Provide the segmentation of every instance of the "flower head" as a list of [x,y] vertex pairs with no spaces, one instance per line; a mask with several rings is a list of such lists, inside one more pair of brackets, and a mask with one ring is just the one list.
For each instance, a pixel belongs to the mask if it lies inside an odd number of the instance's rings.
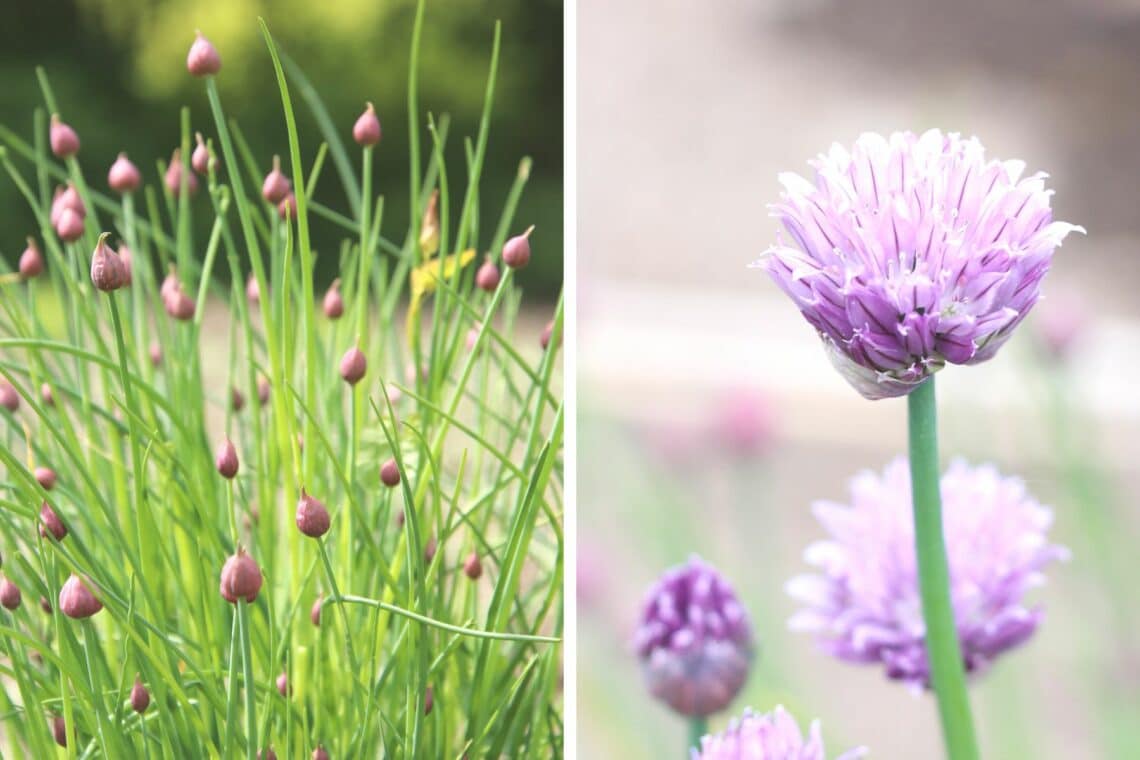
[[119,153],[117,158],[108,171],[108,185],[114,191],[121,194],[133,192],[138,189],[141,184],[141,175],[138,169],[129,159],[126,153]]
[[[782,706],[778,706],[773,712],[761,715],[747,709],[740,718],[734,720],[724,732],[702,738],[700,747],[691,751],[692,760],[807,760],[825,760],[825,751],[818,721],[812,722],[806,741],[795,720]],[[859,748],[845,753],[836,760],[852,760],[864,756],[866,750]]]
[[81,578],[73,573],[63,585],[59,595],[59,606],[61,611],[69,617],[76,619],[82,619],[90,617],[103,609],[103,605],[93,594]]
[[932,130],[925,133],[863,134],[850,151],[837,144],[813,163],[815,182],[792,173],[781,174],[782,200],[770,208],[791,239],[770,248],[759,262],[817,330],[837,370],[865,397],[873,399],[904,395],[946,364],[974,364],[992,358],[1040,297],[1039,288],[1055,249],[1070,232],[1084,229],[1053,219],[1044,173],[1023,177],[1024,162],[987,159],[980,141]]
[[360,146],[371,146],[379,142],[381,138],[381,126],[372,103],[368,102],[364,111],[355,122],[353,128],[353,138]]
[[59,158],[67,158],[75,155],[79,150],[80,142],[77,134],[73,128],[61,120],[58,114],[52,114],[49,130],[49,140],[52,153]]
[[[851,663],[882,663],[888,676],[918,688],[929,687],[930,674],[925,652],[925,632],[917,574],[909,467],[906,458],[898,457],[881,474],[865,470],[852,481],[850,506],[821,501],[814,506],[815,516],[832,536],[808,547],[804,557],[819,573],[791,579],[786,591],[806,606],[790,620],[790,628],[815,633],[824,651]],[[1004,477],[992,466],[971,467],[959,459],[942,475],[943,525],[947,546],[952,601],[965,669],[970,674],[980,673],[1002,653],[1028,640],[1044,616],[1040,608],[1027,608],[1022,601],[1026,591],[1043,582],[1042,569],[1052,561],[1067,557],[1067,549],[1047,543],[1046,533],[1052,522],[1051,512],[1032,499],[1019,479]]]
[[41,274],[44,268],[44,261],[42,255],[34,238],[28,236],[27,241],[27,246],[22,253],[18,262],[18,269],[21,279],[26,280],[31,279]]
[[188,52],[187,59],[187,69],[194,76],[201,77],[218,73],[221,67],[221,61],[219,53],[212,43],[199,31],[195,31],[195,39]]
[[648,592],[634,642],[648,690],[680,714],[688,716],[706,716],[725,708],[741,689],[747,677],[753,652],[752,631],[746,612],[725,578],[711,566],[694,556],[684,565],[668,569]]

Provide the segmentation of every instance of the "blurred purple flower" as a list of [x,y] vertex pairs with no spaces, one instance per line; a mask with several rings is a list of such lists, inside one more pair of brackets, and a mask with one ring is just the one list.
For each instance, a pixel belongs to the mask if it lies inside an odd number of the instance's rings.
[[905,395],[946,364],[977,364],[993,356],[1040,297],[1039,288],[1055,249],[1069,233],[1083,228],[1054,220],[1042,172],[1023,178],[1024,162],[987,160],[981,142],[932,129],[919,136],[909,132],[861,135],[850,152],[837,144],[813,163],[814,183],[794,173],[781,173],[782,201],[769,207],[793,241],[791,245],[781,243],[768,249],[756,265],[766,270],[819,332],[829,357],[845,379],[868,399]]
[[684,716],[706,716],[725,709],[746,682],[753,652],[752,631],[747,614],[727,580],[714,568],[693,555],[686,564],[667,570],[648,592],[633,643],[642,665],[643,674],[649,691]]
[[1088,329],[1089,315],[1085,304],[1075,296],[1070,294],[1055,297],[1051,296],[1048,301],[1048,308],[1042,310],[1036,318],[1036,324],[1043,346],[1055,361],[1066,361]]
[[737,389],[727,393],[720,399],[714,422],[714,436],[721,446],[740,456],[750,456],[764,453],[772,441],[775,427],[771,402],[765,395],[754,389]]
[[[814,504],[815,516],[832,537],[808,546],[804,559],[820,573],[793,578],[787,585],[788,594],[807,605],[790,620],[790,628],[816,634],[823,650],[846,662],[883,664],[888,678],[902,680],[917,689],[929,687],[929,671],[925,651],[925,632],[916,569],[910,478],[907,459],[899,456],[881,474],[865,470],[851,481],[851,506],[824,501]],[[972,468],[958,459],[942,476],[943,521],[951,580],[951,594],[965,668],[969,674],[980,674],[1002,653],[1028,640],[1044,616],[1042,610],[1023,606],[1025,592],[1044,583],[1043,568],[1053,561],[1066,559],[1069,551],[1046,540],[1053,514],[1029,496],[1021,479],[1002,476],[991,464]]]
[[[700,748],[691,750],[691,760],[825,760],[825,751],[818,721],[812,722],[806,742],[795,720],[781,705],[772,712],[761,716],[748,708],[739,719],[734,719],[728,728],[720,734],[706,736],[702,739]],[[836,760],[853,760],[864,756],[867,751],[858,747],[839,756]]]

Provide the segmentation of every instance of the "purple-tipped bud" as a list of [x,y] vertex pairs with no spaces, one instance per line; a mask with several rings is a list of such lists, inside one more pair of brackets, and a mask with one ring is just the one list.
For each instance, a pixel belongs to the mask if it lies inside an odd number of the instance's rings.
[[263,750],[258,750],[257,756],[258,760],[277,760],[276,754],[272,747],[268,747]]
[[284,697],[288,697],[290,693],[289,683],[287,673],[283,672],[276,677],[276,686],[280,695]]
[[365,110],[356,121],[353,128],[353,138],[360,146],[369,146],[377,144],[381,138],[381,126],[372,103],[368,102]]
[[360,381],[366,373],[367,368],[367,364],[365,356],[357,347],[353,346],[342,357],[339,367],[341,377],[350,385],[354,385]]
[[502,258],[505,264],[513,269],[521,268],[527,265],[531,256],[529,237],[535,228],[532,224],[523,234],[511,238],[504,245],[502,252]]
[[73,128],[61,120],[58,114],[53,114],[50,121],[49,138],[52,153],[59,158],[67,158],[73,156],[79,151],[80,143],[78,136]]
[[149,357],[153,367],[157,368],[161,366],[163,359],[163,353],[161,345],[156,341],[150,344],[148,348]]
[[252,272],[247,279],[246,288],[246,293],[247,299],[250,304],[255,306],[260,304],[260,286],[255,276]]
[[239,461],[236,449],[231,441],[227,436],[219,446],[216,453],[215,462],[217,471],[226,479],[233,479],[239,471]]
[[257,390],[259,405],[264,407],[268,403],[270,396],[270,384],[267,378],[263,377],[259,377],[257,383]]
[[483,568],[478,554],[473,550],[465,560],[463,566],[463,570],[466,576],[472,580],[477,580],[482,576]]
[[310,620],[314,626],[319,627],[320,623],[322,607],[322,598],[318,596],[318,597],[313,604],[310,611]]
[[36,277],[42,273],[44,268],[44,261],[42,255],[34,238],[28,237],[26,247],[19,258],[18,269],[21,279],[26,280]]
[[297,214],[297,204],[295,194],[290,192],[281,201],[278,205],[278,214],[281,219],[286,220],[295,219]]
[[17,585],[6,576],[0,579],[0,605],[11,611],[16,609],[20,606],[22,599],[22,595]]
[[95,288],[103,292],[111,292],[120,288],[126,284],[127,277],[125,269],[118,255],[111,250],[105,241],[111,234],[103,232],[100,236],[91,260],[90,277]]
[[478,341],[480,331],[478,327],[472,327],[467,332],[465,340],[466,349],[470,352],[474,349]]
[[406,517],[403,508],[397,511],[394,519],[398,527],[401,528],[403,527],[406,521]]
[[138,169],[128,158],[126,152],[120,152],[108,171],[108,185],[114,191],[120,194],[135,192],[141,185],[141,175]]
[[59,219],[55,226],[56,234],[65,242],[73,242],[79,239],[83,235],[84,229],[84,219],[73,208],[64,208],[61,212]]
[[489,254],[483,263],[477,271],[475,281],[477,287],[487,292],[493,292],[499,285],[501,278],[501,273]]
[[56,187],[50,211],[50,220],[53,226],[58,227],[64,211],[71,208],[81,221],[86,217],[86,208],[81,196],[74,184],[69,182],[66,186]]
[[74,619],[84,619],[92,616],[103,609],[103,605],[93,594],[81,578],[73,573],[64,584],[59,595],[59,609],[67,616]]
[[[554,321],[552,320],[545,325],[540,337],[540,345],[544,350],[548,348],[553,333]],[[561,344],[561,339],[558,343]]]
[[327,750],[322,745],[318,745],[314,750],[311,756],[311,760],[330,760],[330,756]]
[[133,281],[133,253],[127,245],[123,242],[118,249],[117,253],[123,266],[125,278],[124,286],[129,286]]
[[34,476],[37,481],[44,489],[49,491],[53,489],[57,482],[57,474],[50,468],[41,466],[34,469]]
[[382,483],[391,488],[399,485],[401,478],[399,467],[395,458],[390,458],[382,464],[380,471],[380,475]]
[[319,538],[329,531],[330,523],[330,515],[324,504],[310,495],[302,488],[296,511],[296,523],[298,528],[304,535],[315,538]]
[[220,577],[220,592],[224,599],[235,605],[239,599],[245,599],[249,604],[256,600],[262,584],[262,573],[255,561],[245,552],[244,548],[239,545],[236,553],[227,559],[222,569]]
[[170,272],[165,277],[160,287],[160,296],[164,299],[181,288],[180,282],[175,272],[172,267]]
[[49,600],[45,597],[41,596],[39,601],[40,607],[44,614],[51,615],[53,611],[53,608]]
[[183,178],[185,176],[187,190],[192,197],[198,191],[198,178],[191,172],[184,172],[180,149],[176,148],[167,167],[164,177],[164,183],[171,194],[176,198],[180,196]]
[[215,74],[221,69],[221,61],[219,53],[212,43],[202,35],[200,31],[195,31],[196,37],[189,50],[187,57],[187,69],[194,76],[201,77]]
[[55,406],[55,400],[53,390],[46,382],[41,385],[41,397],[43,402],[46,406],[53,407]]
[[230,402],[231,408],[235,413],[240,412],[244,409],[245,403],[245,398],[244,396],[237,387],[231,387],[231,397]]
[[59,747],[67,747],[67,730],[65,721],[63,716],[57,716],[52,717],[52,731],[54,740]]
[[685,564],[667,571],[649,591],[633,643],[642,666],[643,675],[649,691],[683,716],[706,716],[724,709],[742,688],[748,676],[753,650],[751,627],[746,613],[732,588],[720,573],[695,556]]
[[201,133],[195,133],[196,145],[191,157],[191,166],[195,172],[203,176],[207,176],[210,160],[210,152],[202,137]]
[[428,685],[425,689],[424,708],[424,715],[429,715],[432,711],[434,703],[433,691],[432,686]]
[[0,378],[0,406],[13,413],[19,410],[20,403],[20,397],[13,385],[4,378]]
[[41,504],[40,517],[41,521],[40,532],[42,536],[46,538],[50,534],[55,540],[60,541],[68,534],[68,529],[51,506],[46,501]]
[[437,553],[438,545],[437,539],[433,536],[431,536],[426,543],[424,549],[424,561],[425,565],[430,565]]
[[195,311],[195,305],[193,300],[185,293],[180,284],[177,284],[175,288],[166,293],[163,297],[164,307],[169,316],[180,321],[189,321],[194,317]]
[[280,156],[274,155],[272,163],[272,168],[263,181],[262,192],[263,198],[270,203],[279,204],[289,194],[291,186],[289,181],[280,170]]
[[140,679],[139,675],[136,675],[135,681],[130,693],[130,703],[135,712],[141,714],[145,712],[149,706],[150,702],[150,696],[149,692]]
[[323,310],[326,317],[331,320],[339,319],[343,315],[344,309],[344,303],[339,288],[341,280],[338,277],[330,286],[323,298]]

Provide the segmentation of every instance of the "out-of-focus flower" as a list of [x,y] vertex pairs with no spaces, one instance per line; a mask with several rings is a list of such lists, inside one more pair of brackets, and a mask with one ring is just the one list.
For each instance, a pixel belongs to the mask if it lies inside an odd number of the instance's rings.
[[738,389],[725,394],[720,400],[715,414],[713,431],[717,444],[742,457],[763,453],[771,442],[774,431],[773,411],[768,398],[755,389]]
[[1069,233],[1084,228],[1053,220],[1043,172],[1023,177],[1024,162],[987,160],[980,141],[932,130],[925,133],[862,134],[850,151],[837,144],[813,162],[814,182],[793,173],[781,174],[782,200],[770,208],[792,240],[769,248],[756,265],[766,270],[817,330],[832,361],[846,380],[868,399],[905,395],[946,364],[974,364],[992,358],[1040,297],[1039,288],[1055,249]]
[[[882,664],[889,678],[901,680],[917,689],[929,687],[930,677],[925,648],[925,630],[917,574],[909,467],[905,457],[898,457],[881,472],[863,471],[851,481],[851,505],[817,502],[813,513],[832,537],[809,546],[804,556],[820,573],[793,578],[786,587],[789,594],[806,605],[789,621],[790,628],[815,633],[823,650],[849,663]],[[1053,515],[1031,497],[1020,479],[1002,476],[992,465],[972,467],[957,459],[942,476],[943,524],[948,555],[952,601],[965,669],[971,675],[984,671],[999,655],[1029,639],[1043,618],[1042,609],[1025,607],[1023,597],[1028,590],[1043,583],[1043,567],[1068,555],[1067,549],[1049,543],[1046,536]]]
[[724,709],[742,688],[748,676],[753,652],[752,630],[747,614],[727,580],[711,566],[694,555],[686,564],[667,570],[648,592],[638,628],[633,641],[649,691],[684,716],[706,716]]
[[1035,321],[1042,344],[1052,358],[1058,362],[1067,360],[1076,346],[1087,332],[1089,320],[1088,310],[1076,296],[1066,295],[1055,297],[1050,297],[1047,302],[1047,308],[1043,308],[1038,314]]
[[[777,706],[773,712],[759,715],[748,708],[739,719],[734,719],[728,728],[719,734],[702,737],[700,748],[691,749],[691,760],[825,760],[825,750],[818,719],[812,723],[806,741],[795,719],[781,706]],[[865,756],[866,750],[858,747],[839,756],[836,760],[851,760]]]

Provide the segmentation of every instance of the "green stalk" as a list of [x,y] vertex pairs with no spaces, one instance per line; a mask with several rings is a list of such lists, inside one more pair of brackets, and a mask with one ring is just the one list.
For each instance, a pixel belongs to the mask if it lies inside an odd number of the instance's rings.
[[[689,720],[688,749],[699,748],[701,740],[708,732],[708,722],[706,717],[700,716],[694,716]],[[686,757],[689,755],[687,751]]]
[[255,760],[257,753],[256,695],[253,677],[250,622],[250,617],[247,602],[239,598],[236,604],[241,637],[247,732],[246,755],[248,760]]
[[934,381],[933,376],[908,395],[908,434],[918,572],[926,634],[926,642],[932,685],[936,695],[947,754],[949,760],[977,760],[980,756],[970,707],[950,591],[950,578],[942,525],[940,486],[940,469],[937,440],[937,418]]

